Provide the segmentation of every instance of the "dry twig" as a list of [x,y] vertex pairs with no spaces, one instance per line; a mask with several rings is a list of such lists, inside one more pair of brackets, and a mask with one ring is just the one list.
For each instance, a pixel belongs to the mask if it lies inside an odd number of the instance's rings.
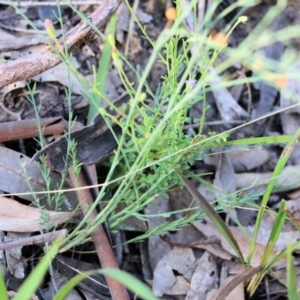
[[[117,269],[119,268],[113,252],[108,239],[105,233],[104,227],[100,224],[91,234],[93,242],[95,246],[98,257],[101,264],[102,268],[113,268]],[[129,300],[128,294],[124,286],[114,279],[106,276],[106,280],[113,300]],[[86,215],[89,209],[93,204],[93,199],[90,190],[77,190],[76,192],[83,214]],[[77,177],[75,176],[73,167],[69,167],[69,173],[74,187],[81,186],[87,186],[86,181],[82,172],[81,171]],[[91,213],[89,223],[96,219],[97,215],[96,209]]]
[[[25,80],[41,73],[61,63],[59,57],[52,51],[50,46],[46,46],[43,50],[10,62],[1,64],[0,67],[0,88],[17,81]],[[81,46],[94,38],[95,32],[92,27],[82,20],[79,24],[66,33],[65,41],[70,53],[74,54],[79,50]],[[106,24],[109,19],[119,6],[121,0],[102,0],[96,10],[88,17],[89,21],[96,27],[99,28]],[[63,38],[58,42],[63,46]]]
[[66,237],[68,233],[66,229],[62,229],[62,230],[45,233],[40,235],[23,238],[17,240],[6,242],[4,242],[0,243],[0,250],[6,250],[18,247],[20,247],[28,245],[39,244],[43,244],[47,242],[49,243],[59,238],[64,238]]

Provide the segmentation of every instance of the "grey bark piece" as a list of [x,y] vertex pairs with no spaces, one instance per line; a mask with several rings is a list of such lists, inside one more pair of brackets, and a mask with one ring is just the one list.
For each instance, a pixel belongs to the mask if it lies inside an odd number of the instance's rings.
[[[84,165],[91,165],[102,161],[110,155],[117,145],[117,143],[114,137],[102,116],[99,114],[93,119],[92,124],[70,134],[70,139],[76,141],[76,158],[78,162]],[[53,170],[61,172],[67,167],[71,166],[73,162],[70,157],[66,157],[68,146],[68,142],[65,135],[58,139],[41,150],[34,155],[33,159],[38,159],[40,155],[48,153],[49,167]],[[126,94],[123,94],[116,100],[114,104],[119,107],[123,104],[128,102],[130,97]],[[115,134],[120,135],[122,131],[120,127],[115,124],[112,126]],[[117,111],[109,111],[110,114],[117,115]]]

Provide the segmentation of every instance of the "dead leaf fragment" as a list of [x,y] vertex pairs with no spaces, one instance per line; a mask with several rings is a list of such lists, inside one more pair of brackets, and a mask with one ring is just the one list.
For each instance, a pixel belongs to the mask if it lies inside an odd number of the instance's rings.
[[[82,94],[82,90],[84,90],[84,88],[74,74],[70,73],[67,66],[63,63],[62,63],[50,69],[49,69],[42,73],[33,77],[32,79],[38,82],[47,82],[51,81],[58,82],[65,86],[71,86],[72,88],[72,92],[76,94]],[[74,69],[76,69],[80,67],[79,63],[78,62],[75,57],[72,57],[71,62],[70,62]]]
[[183,274],[187,273],[193,264],[195,260],[192,249],[188,248],[180,248],[176,247],[165,255],[158,263],[154,271],[153,286],[153,292],[156,296],[160,297],[164,294],[171,295],[183,295],[187,293],[189,289],[188,281],[184,279],[182,275],[175,276],[173,270],[176,270],[178,273]]
[[[149,230],[156,227],[167,222],[167,219],[161,215],[170,211],[170,207],[169,203],[166,198],[161,197],[157,197],[156,200],[147,205],[144,211],[146,215],[157,215],[156,217],[152,217],[148,219],[148,224]],[[171,251],[172,247],[168,244],[163,242],[155,236],[150,236],[148,240],[148,250],[149,262],[153,271],[159,262],[165,255]]]
[[[11,274],[15,277],[19,279],[21,279],[25,277],[25,261],[23,257],[22,256],[22,247],[16,247],[5,251],[5,255],[7,263],[7,266]],[[25,237],[29,235],[28,233],[18,233],[8,232],[4,239],[5,242],[16,240],[22,238],[20,237]]]
[[221,79],[212,66],[209,69],[210,79],[210,83],[213,95],[214,95],[218,109],[222,118],[225,122],[229,122],[235,120],[248,117],[248,113],[238,104],[230,93],[226,88],[222,87]]
[[[44,180],[38,162],[32,162],[31,164],[30,158],[20,153],[4,147],[0,147],[0,190],[10,194],[13,193],[24,193],[29,192],[29,184],[34,192],[37,192],[46,190],[46,185]],[[72,210],[72,207],[69,207],[69,204],[75,208],[77,204],[76,196],[74,192],[65,194],[67,201],[64,202],[62,209]],[[56,189],[61,180],[61,175],[52,172],[48,175],[51,179],[51,189]],[[30,194],[21,197],[32,202],[35,198]],[[40,197],[41,205],[46,206],[47,204],[44,197]],[[64,185],[65,189],[70,186]],[[69,203],[67,206],[64,204]],[[24,179],[27,178],[27,181]]]
[[191,285],[185,300],[195,300],[193,299],[201,300],[205,300],[208,293],[211,289],[215,287],[217,280],[217,268],[215,260],[212,255],[207,252],[205,252],[201,257],[198,263],[198,265],[191,280]]
[[[250,172],[244,173],[235,174],[236,189],[244,189],[250,186],[260,187],[262,191],[264,190],[269,180],[272,178],[273,174],[272,172],[266,173],[255,173]],[[299,166],[286,166],[281,173],[281,174],[277,180],[276,185],[278,187],[277,191],[286,191],[294,189],[300,187],[299,178]]]
[[227,193],[232,193],[236,191],[235,180],[234,178],[235,176],[232,163],[228,155],[224,154],[220,154],[219,156],[218,154],[218,161],[216,166],[217,170],[216,170],[214,182],[214,186],[217,187],[220,192],[220,196],[221,196]]
[[233,149],[234,153],[229,153],[228,155],[231,160],[232,163],[235,171],[238,172],[242,172],[244,171],[253,169],[261,165],[266,162],[269,158],[269,153],[265,148],[261,146],[252,148],[246,145],[242,148],[239,146],[234,145],[234,146],[229,147],[230,151]]
[[[281,231],[278,238],[276,243],[275,248],[278,252],[282,251],[288,248],[289,246],[290,245],[295,243],[300,240],[300,232],[296,231]],[[261,227],[258,232],[257,237],[257,241],[262,244],[267,244],[272,229],[271,228]],[[250,226],[245,227],[247,233],[251,236],[253,235],[254,227]]]
[[[226,240],[216,228],[208,221],[205,224],[199,221],[195,221],[197,222],[193,222],[193,226],[194,226],[204,234],[209,237],[210,236],[216,236],[220,241],[222,246],[225,250],[231,254],[236,257],[236,253]],[[232,227],[229,227],[237,242],[244,258],[246,261],[249,254],[250,244],[250,240],[236,229]],[[254,253],[250,265],[255,268],[260,266],[261,258],[264,252],[266,245],[263,244],[256,241]],[[275,263],[275,266],[281,265],[285,265],[285,259],[281,259]],[[270,255],[270,259],[278,254],[274,249]]]
[[[21,232],[33,232],[42,230],[47,227],[41,223],[41,214],[39,209],[37,208],[21,204],[17,201],[1,196],[0,197],[0,230],[4,231]],[[46,211],[49,215],[49,220],[48,224],[50,227],[54,227],[69,220],[69,219],[78,214],[74,212],[66,212]]]
[[[227,299],[227,296],[238,286],[244,281],[248,280],[262,269],[262,267],[258,267],[254,268],[248,268],[239,272],[236,276],[232,276],[228,278],[227,279],[217,291],[214,295],[210,300],[222,300]],[[229,298],[228,296],[228,300],[231,299],[237,299],[235,298]]]
[[40,44],[40,43],[44,43],[44,39],[41,35],[36,33],[37,34],[31,33],[33,34],[27,34],[19,35],[16,39],[16,36],[11,34],[7,32],[2,29],[0,29],[1,41],[0,46],[0,50],[1,52],[16,49],[22,48],[26,46]]

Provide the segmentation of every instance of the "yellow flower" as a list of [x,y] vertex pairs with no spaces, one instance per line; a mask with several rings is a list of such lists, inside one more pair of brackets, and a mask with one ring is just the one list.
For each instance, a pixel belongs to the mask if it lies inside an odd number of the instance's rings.
[[46,30],[46,31],[48,34],[50,38],[55,39],[56,37],[56,31],[51,20],[49,19],[45,19],[44,23]]
[[283,87],[287,86],[288,82],[288,77],[286,75],[282,74],[278,74],[274,80],[274,82],[276,86],[276,87],[281,88],[285,88]]
[[171,6],[172,7],[168,7],[165,12],[165,17],[166,15],[167,20],[174,21],[176,19],[177,15],[177,13],[176,8],[175,8]]

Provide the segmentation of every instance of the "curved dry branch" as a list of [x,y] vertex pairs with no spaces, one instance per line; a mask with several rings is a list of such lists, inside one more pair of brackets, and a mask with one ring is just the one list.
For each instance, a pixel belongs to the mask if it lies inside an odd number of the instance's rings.
[[[25,80],[41,73],[57,65],[61,62],[57,55],[52,51],[50,46],[45,46],[45,48],[38,52],[21,58],[7,63],[0,64],[0,88],[17,81]],[[70,53],[75,54],[83,44],[93,39],[95,32],[92,27],[82,20],[79,24],[66,33],[65,41]],[[88,18],[91,23],[96,27],[99,28],[106,24],[110,17],[117,9],[120,3],[120,0],[102,0],[97,8]],[[59,44],[63,45],[63,39],[61,39]]]

